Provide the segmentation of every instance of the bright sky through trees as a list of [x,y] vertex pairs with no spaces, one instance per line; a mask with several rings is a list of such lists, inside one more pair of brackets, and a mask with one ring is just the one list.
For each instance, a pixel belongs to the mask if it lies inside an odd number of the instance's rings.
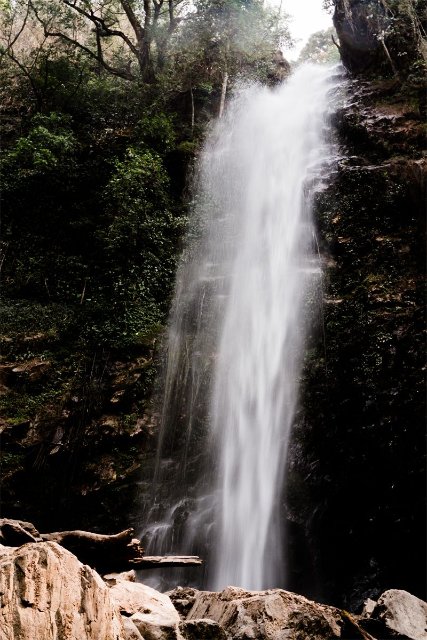
[[[290,25],[291,34],[296,42],[296,46],[292,49],[285,52],[285,57],[292,60],[296,59],[311,34],[317,31],[326,29],[332,25],[332,16],[323,9],[323,0],[282,0],[282,10],[289,14],[291,18]],[[272,0],[274,4],[280,5],[280,0]]]

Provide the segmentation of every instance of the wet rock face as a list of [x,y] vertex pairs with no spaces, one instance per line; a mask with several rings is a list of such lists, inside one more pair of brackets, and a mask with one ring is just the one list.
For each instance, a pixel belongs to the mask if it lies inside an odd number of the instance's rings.
[[397,89],[388,81],[350,81],[345,101],[335,122],[343,156],[327,188],[317,197],[316,210],[319,243],[325,264],[323,321],[307,355],[301,413],[297,422],[290,453],[288,503],[291,573],[290,588],[355,611],[367,597],[375,597],[394,584],[423,598],[425,583],[425,524],[424,520],[425,490],[424,429],[425,413],[423,332],[425,325],[424,297],[425,249],[425,205],[426,163],[421,142],[423,115],[416,95]]
[[[144,412],[154,372],[153,353],[137,352],[132,359],[112,360],[107,356],[94,362],[93,374],[83,371],[76,375],[74,369],[60,359],[27,358],[25,349],[29,348],[24,337],[20,337],[23,349],[18,349],[18,338],[13,342],[14,350],[8,359],[7,349],[2,349],[2,363],[0,367],[0,423],[2,478],[2,513],[10,517],[34,519],[42,528],[53,530],[73,528],[106,529],[120,527],[121,513],[139,514],[141,484],[151,482],[155,443],[154,433],[157,429],[157,416]],[[31,347],[36,352],[50,347],[35,340]],[[84,377],[91,375],[90,382]]]
[[409,3],[401,1],[385,2],[381,0],[334,0],[334,9],[333,22],[338,35],[341,59],[346,68],[354,74],[387,75],[402,78],[409,73],[417,73],[413,63],[418,63],[423,49],[422,39],[425,26],[425,15],[422,8],[422,3]]
[[377,0],[370,0],[366,3],[359,0],[335,1],[335,10],[333,20],[339,38],[341,58],[345,66],[353,72],[363,72],[381,59],[381,47],[376,35],[377,31],[376,26],[385,24],[386,14],[384,6]]

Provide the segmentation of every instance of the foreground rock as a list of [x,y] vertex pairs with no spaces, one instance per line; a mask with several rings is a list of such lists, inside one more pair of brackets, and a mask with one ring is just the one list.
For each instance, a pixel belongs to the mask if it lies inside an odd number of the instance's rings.
[[[365,604],[365,608],[362,615],[365,619],[364,626],[374,633],[382,632],[383,637],[387,637],[394,637],[397,633],[399,638],[407,638],[411,640],[425,640],[427,637],[427,604],[418,598],[403,590],[392,589],[383,593],[380,597],[377,602],[370,600]],[[384,631],[390,632],[386,636]]]
[[221,626],[213,620],[207,619],[196,619],[180,623],[180,630],[184,639],[185,640],[228,640],[229,637]]
[[[361,628],[355,618],[333,607],[318,604],[298,595],[280,589],[264,591],[247,591],[233,587],[229,587],[223,591],[217,593],[178,588],[169,594],[184,619],[189,632],[192,624],[202,630],[204,623],[208,632],[214,629],[205,623],[209,621],[216,622],[219,627],[216,631],[217,635],[206,636],[206,638],[225,638],[235,640],[261,639],[266,640],[330,640],[337,638],[372,640],[373,636]],[[200,635],[187,636],[191,638],[203,638],[200,631]]]
[[[145,640],[182,640],[179,628],[180,618],[169,597],[143,584],[133,582],[126,578],[122,580],[117,579],[115,584],[110,588],[110,593],[113,600],[117,605],[121,614],[129,618],[131,623]],[[129,624],[129,630],[133,629]]]
[[230,587],[221,592],[209,592],[180,587],[166,595],[135,581],[135,571],[105,575],[103,579],[91,568],[81,563],[72,553],[53,542],[32,542],[16,548],[0,545],[0,640],[334,640],[425,640],[427,636],[427,604],[405,591],[389,590],[376,601],[368,600],[361,616],[355,616],[337,608],[313,602],[302,596],[279,589],[263,591],[251,591]]
[[122,640],[124,636],[122,621],[118,611],[110,595],[110,590],[97,573],[87,566],[81,564],[73,554],[53,542],[28,543],[18,548],[0,547],[0,640]]

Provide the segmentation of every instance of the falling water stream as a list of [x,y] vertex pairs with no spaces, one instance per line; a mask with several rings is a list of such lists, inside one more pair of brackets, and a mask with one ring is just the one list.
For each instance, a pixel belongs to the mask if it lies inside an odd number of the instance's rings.
[[307,326],[307,300],[319,286],[321,272],[311,214],[312,195],[321,182],[323,170],[331,156],[327,118],[333,70],[306,65],[295,72],[283,85],[274,89],[257,86],[243,88],[232,100],[225,117],[213,127],[202,154],[189,236],[179,272],[170,322],[164,385],[164,405],[153,501],[149,508],[144,535],[149,553],[200,553],[206,561],[203,583],[210,588],[222,588],[230,584],[252,589],[283,586],[287,576],[283,525],[283,500],[288,442],[298,400],[298,382],[301,372]]

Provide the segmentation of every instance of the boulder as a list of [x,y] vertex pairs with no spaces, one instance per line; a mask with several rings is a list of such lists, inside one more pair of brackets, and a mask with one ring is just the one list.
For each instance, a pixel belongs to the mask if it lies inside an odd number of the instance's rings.
[[170,598],[175,608],[183,619],[185,619],[193,606],[197,596],[200,592],[196,589],[191,588],[187,587],[185,588],[178,586],[173,590],[166,593]]
[[180,617],[168,596],[157,591],[146,585],[130,581],[125,578],[119,579],[110,588],[111,597],[118,607],[122,615],[129,617],[131,621],[145,640],[181,640],[182,638],[179,628]]
[[[265,640],[329,640],[342,637],[341,630],[344,623],[340,611],[332,607],[315,603],[303,597],[280,589],[263,591],[247,591],[229,586],[225,591],[216,593],[190,590],[189,597],[193,604],[185,619],[186,622],[210,619],[215,622],[225,630],[226,634],[235,640],[246,640],[258,638]],[[185,590],[181,589],[178,594],[181,601],[185,598]],[[209,625],[204,626],[209,631]]]
[[146,585],[124,579],[117,581],[114,585],[110,587],[110,595],[119,608],[121,613],[130,616],[136,613],[154,613],[165,622],[178,623],[180,618],[169,597],[165,594],[161,593]]
[[180,626],[180,630],[184,639],[185,640],[227,640],[227,636],[224,629],[215,621],[207,619],[198,619],[184,622],[181,622]]
[[102,576],[103,580],[110,586],[114,586],[119,582],[125,581],[130,582],[136,582],[136,574],[134,570],[125,571],[117,573],[115,572],[107,574]]
[[141,635],[133,621],[130,618],[122,617],[124,630],[124,640],[144,640],[143,636]]
[[123,640],[124,636],[122,621],[110,595],[110,590],[95,571],[79,562],[77,558],[67,550],[52,542],[39,542],[26,544],[18,548],[0,546],[0,640],[107,640]]
[[156,612],[151,613],[135,613],[130,619],[145,640],[184,640],[179,630],[178,624],[162,620],[161,616],[158,616]]
[[383,593],[375,604],[371,600],[367,601],[362,615],[367,621],[365,624],[367,628],[375,630],[385,626],[383,637],[393,637],[393,632],[397,633],[401,637],[412,640],[426,640],[427,636],[427,603],[404,590],[392,589]]

